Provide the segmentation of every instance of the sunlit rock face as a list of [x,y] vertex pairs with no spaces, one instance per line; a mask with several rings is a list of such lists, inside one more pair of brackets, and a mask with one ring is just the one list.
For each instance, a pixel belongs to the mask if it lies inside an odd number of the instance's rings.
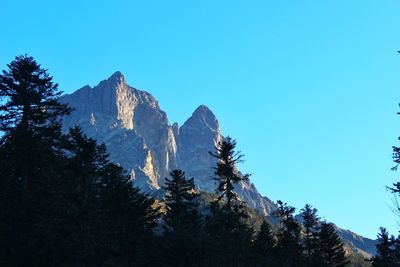
[[[223,138],[218,120],[211,110],[205,106],[198,107],[187,121],[180,128],[176,122],[171,127],[165,112],[161,110],[156,99],[149,93],[133,88],[127,84],[124,77],[120,72],[116,72],[109,79],[100,82],[96,87],[86,86],[69,95],[62,96],[61,101],[69,104],[74,110],[70,115],[64,118],[64,131],[78,124],[86,134],[106,144],[112,161],[118,163],[130,173],[136,185],[146,192],[151,192],[162,187],[165,179],[171,170],[179,168],[185,171],[187,176],[195,178],[196,186],[201,190],[211,192],[215,190],[216,185],[213,179],[216,161],[208,152],[215,152],[215,147]],[[239,195],[250,207],[255,208],[265,214],[269,214],[274,206],[273,202],[261,196],[251,182],[238,185],[235,189]]]
[[124,77],[120,72],[116,72],[108,79],[101,82],[93,88],[86,86],[69,95],[62,96],[61,100],[71,106],[74,110],[70,115],[64,118],[64,126],[65,130],[78,124],[86,134],[106,144],[112,161],[118,163],[130,172],[137,185],[147,192],[154,189],[159,189],[162,184],[161,177],[168,175],[168,171],[176,167],[176,151],[177,147],[172,129],[169,125],[166,114],[160,109],[157,101],[149,93],[135,89],[126,84]]
[[195,182],[199,189],[206,191],[213,191],[215,188],[215,183],[213,179],[213,168],[216,164],[215,158],[210,155],[209,152],[215,153],[215,149],[222,138],[221,132],[218,121],[214,114],[205,106],[199,106],[189,119],[179,129],[179,133],[177,136],[178,149],[177,160],[179,166],[189,175],[195,178]]
[[[214,191],[216,187],[213,177],[215,177],[213,168],[217,163],[215,158],[211,156],[209,152],[215,153],[215,148],[223,138],[218,120],[211,110],[207,107],[202,105],[196,109],[192,115],[177,132],[176,139],[178,144],[177,163],[190,177],[194,177],[197,187],[203,191]],[[260,211],[265,214],[270,214],[275,206],[273,202],[267,198],[261,196],[255,187],[251,182],[242,182],[234,188],[241,198],[251,207]]]
[[[188,177],[194,177],[197,188],[204,191],[213,192],[216,187],[213,168],[216,164],[215,158],[211,157],[209,152],[215,152],[215,147],[223,138],[218,120],[211,110],[205,106],[198,107],[187,121],[180,128],[176,122],[171,126],[168,121],[166,113],[161,110],[156,99],[150,94],[127,85],[124,77],[120,72],[116,72],[109,79],[100,82],[96,87],[86,86],[68,95],[62,96],[61,101],[70,105],[74,110],[71,114],[63,119],[64,131],[78,124],[87,135],[96,139],[106,145],[112,161],[119,164],[128,171],[137,186],[147,193],[155,192],[163,186],[165,177],[175,168],[179,168],[185,171]],[[254,185],[249,181],[238,184],[235,189],[241,199],[251,207],[266,215],[270,214],[276,206],[271,200],[260,195]],[[349,231],[337,228],[339,233],[353,248],[369,254],[374,254],[374,241],[359,236]]]

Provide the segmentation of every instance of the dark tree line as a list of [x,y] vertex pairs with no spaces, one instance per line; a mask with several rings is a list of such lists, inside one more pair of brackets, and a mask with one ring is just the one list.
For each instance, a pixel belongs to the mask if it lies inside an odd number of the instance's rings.
[[[377,267],[387,267],[391,266],[396,267],[400,266],[400,235],[396,237],[392,235],[391,236],[385,227],[381,227],[378,236],[378,244],[376,245],[377,253],[371,260],[372,266]],[[387,188],[394,196],[396,206],[394,212],[400,216],[400,208],[399,203],[397,200],[398,196],[400,196],[400,182],[395,182],[392,186]],[[397,171],[400,164],[400,147],[394,146],[392,148],[393,155],[392,153],[393,163],[394,161],[395,165],[392,169],[393,171]],[[400,112],[396,114],[400,114]]]
[[150,264],[149,254],[153,240],[153,229],[157,222],[158,210],[153,208],[154,200],[133,187],[128,177],[122,169],[109,161],[105,146],[97,144],[95,140],[86,137],[79,128],[70,129],[69,133],[62,135],[60,117],[71,112],[67,106],[57,101],[60,93],[47,72],[31,56],[18,56],[0,76],[0,117],[1,121],[0,172],[0,266],[127,266],[128,261],[139,265]]
[[[68,133],[62,133],[61,116],[71,113],[71,109],[57,100],[61,93],[47,72],[31,56],[18,56],[0,76],[0,266],[238,266],[344,266],[348,263],[343,245],[332,224],[323,222],[318,218],[316,209],[307,204],[301,212],[302,224],[294,216],[295,209],[280,201],[275,215],[279,220],[279,225],[271,225],[265,220],[257,232],[254,228],[245,204],[233,190],[239,183],[248,179],[248,175],[241,174],[235,167],[242,159],[242,154],[235,152],[236,142],[229,138],[223,140],[212,155],[216,158],[215,177],[217,187],[215,199],[204,207],[200,205],[200,195],[195,186],[193,178],[188,180],[183,171],[175,169],[165,181],[165,199],[159,202],[135,188],[130,178],[119,165],[110,162],[105,146],[84,135],[79,127],[71,128]],[[393,246],[391,239],[387,238],[389,249]]]

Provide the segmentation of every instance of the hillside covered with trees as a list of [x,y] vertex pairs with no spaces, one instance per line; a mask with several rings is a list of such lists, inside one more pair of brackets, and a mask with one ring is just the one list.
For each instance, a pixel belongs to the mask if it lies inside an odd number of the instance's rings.
[[[0,247],[0,266],[247,266],[316,266],[360,266],[370,264],[362,259],[357,259],[346,250],[333,225],[320,219],[316,209],[308,203],[301,211],[301,221],[295,219],[295,208],[281,201],[274,213],[274,225],[265,218],[256,227],[246,205],[235,193],[234,188],[237,183],[247,180],[249,176],[239,172],[236,167],[242,160],[242,155],[236,151],[236,141],[227,137],[219,143],[215,153],[210,154],[217,159],[214,178],[218,185],[215,194],[199,208],[201,202],[200,193],[196,190],[193,179],[185,176],[184,170],[173,170],[164,185],[165,197],[161,200],[154,199],[133,186],[129,176],[120,166],[111,162],[105,146],[88,137],[77,127],[71,128],[67,134],[62,132],[61,117],[72,111],[68,106],[57,101],[61,93],[49,74],[31,56],[17,56],[0,75]],[[382,230],[377,256],[373,258],[373,266],[399,266],[399,239],[389,237],[386,231]],[[399,193],[399,184],[392,191]]]

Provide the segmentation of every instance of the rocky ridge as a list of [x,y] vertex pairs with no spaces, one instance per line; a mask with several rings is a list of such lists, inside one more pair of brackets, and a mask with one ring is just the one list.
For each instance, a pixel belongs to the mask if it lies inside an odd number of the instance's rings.
[[[223,137],[217,118],[209,108],[203,105],[198,107],[191,116],[181,127],[176,123],[170,124],[165,112],[161,110],[157,101],[151,94],[132,87],[127,84],[122,73],[117,71],[110,77],[92,88],[87,85],[71,94],[61,96],[61,101],[70,105],[74,110],[71,114],[63,119],[64,130],[79,124],[85,134],[101,142],[106,144],[111,160],[121,165],[124,169],[128,170],[136,186],[149,193],[156,192],[163,186],[165,177],[167,177],[170,171],[176,168],[184,170],[189,177],[194,177],[197,188],[202,191],[213,192],[216,186],[212,178],[215,159],[209,155],[209,151],[215,151],[215,147]],[[244,201],[252,208],[267,216],[271,215],[276,206],[274,202],[260,194],[252,182],[243,182],[235,188],[239,196]],[[374,241],[359,236],[349,231],[338,228],[341,236],[355,249],[363,253],[374,254]]]
[[[180,128],[177,123],[170,125],[166,113],[160,109],[158,102],[151,94],[132,87],[127,84],[122,73],[116,72],[106,80],[102,81],[95,87],[85,86],[71,94],[62,96],[61,101],[69,104],[74,110],[69,116],[65,117],[63,123],[65,130],[78,124],[87,135],[106,144],[111,160],[119,164],[129,171],[136,185],[146,192],[151,192],[162,187],[164,180],[172,169],[179,168],[185,171],[188,176],[195,178],[195,183],[199,190],[211,192],[215,190],[215,183],[212,178],[215,159],[209,155],[209,151],[214,151],[217,144],[223,138],[217,118],[209,108],[203,105],[198,107],[187,121]],[[270,214],[275,205],[272,201],[260,195],[254,185],[250,183],[242,183],[235,189],[239,195],[250,207],[258,210],[264,214]]]

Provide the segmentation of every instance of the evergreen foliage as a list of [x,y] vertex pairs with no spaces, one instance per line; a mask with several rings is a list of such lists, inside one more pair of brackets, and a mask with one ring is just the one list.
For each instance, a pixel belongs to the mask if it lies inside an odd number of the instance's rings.
[[179,170],[174,170],[170,173],[171,179],[166,178],[165,181],[166,186],[164,188],[166,191],[165,201],[167,210],[164,219],[166,223],[165,232],[176,232],[189,229],[197,229],[200,223],[200,219],[197,210],[197,204],[196,199],[199,198],[195,188],[194,179],[186,179],[184,171]]
[[376,246],[377,250],[377,254],[371,259],[373,267],[385,267],[394,266],[392,267],[400,266],[400,258],[396,254],[397,247],[395,246],[396,240],[393,236],[389,236],[388,232],[385,228],[381,227],[378,236],[378,243]]
[[152,208],[154,201],[134,188],[122,168],[110,162],[104,145],[99,145],[93,140],[83,135],[79,128],[71,129],[67,136],[61,133],[60,116],[67,114],[71,109],[57,101],[60,93],[45,69],[41,68],[32,57],[21,56],[16,58],[0,76],[1,105],[0,110],[2,141],[0,145],[0,247],[0,266],[130,266],[132,261],[143,267],[147,260],[153,238],[153,228],[156,224],[157,210]]
[[256,259],[255,266],[275,266],[275,260],[274,256],[276,241],[276,239],[270,225],[267,221],[264,221],[261,226],[259,231],[256,235],[253,242],[254,251]]
[[[341,241],[331,224],[322,223],[320,228],[316,209],[308,205],[302,210],[303,226],[294,216],[295,209],[279,200],[276,215],[280,221],[279,228],[275,229],[264,220],[257,234],[250,222],[249,209],[234,191],[240,182],[247,181],[249,176],[241,174],[237,169],[237,164],[241,162],[243,155],[235,151],[236,142],[228,137],[219,144],[215,153],[210,154],[218,160],[215,172],[217,186],[216,195],[208,194],[213,200],[202,204],[207,207],[199,208],[199,194],[196,190],[193,178],[187,179],[182,170],[173,170],[165,182],[165,200],[161,204],[134,186],[131,179],[120,166],[111,162],[105,146],[86,136],[79,127],[70,128],[68,133],[61,133],[61,116],[71,111],[67,106],[57,101],[60,94],[50,75],[31,56],[18,56],[0,76],[0,129],[0,266],[83,266],[87,267],[96,266],[231,266],[235,267],[258,266],[343,266],[347,263]],[[390,238],[382,232],[379,253],[374,259],[374,265],[398,253],[398,239]]]
[[3,262],[12,265],[23,265],[27,262],[36,262],[50,248],[53,241],[52,236],[44,231],[51,228],[58,207],[54,199],[58,197],[58,178],[65,158],[59,148],[61,140],[61,130],[58,117],[67,113],[71,110],[64,105],[59,103],[57,99],[60,93],[45,69],[41,68],[33,58],[28,56],[19,56],[7,66],[9,70],[3,70],[0,76],[0,193],[0,243]]
[[[370,261],[372,262],[372,266],[395,266],[393,267],[400,266],[400,236],[396,237],[393,236],[389,237],[389,234],[385,228],[381,226],[378,236],[378,244],[376,245],[377,253]],[[395,207],[394,212],[400,217],[400,207],[398,197],[400,194],[400,182],[395,182],[392,186],[386,188],[394,195],[394,199]],[[392,168],[393,171],[397,171],[400,165],[400,147],[394,146],[392,148],[392,159],[395,164]],[[400,111],[396,114],[400,115]]]
[[52,82],[52,77],[30,56],[24,55],[22,56],[17,56],[14,61],[7,65],[8,70],[3,70],[0,76],[0,130],[9,133],[18,129],[23,132],[30,132],[51,126],[50,122],[55,122],[61,116],[66,114],[71,110],[64,104],[62,104],[57,100],[61,93],[58,89],[58,85]]
[[239,152],[235,152],[236,145],[236,141],[229,137],[221,141],[216,148],[218,153],[211,153],[209,154],[217,159],[217,165],[215,168],[215,179],[217,182],[217,188],[216,190],[219,195],[218,202],[222,199],[226,199],[226,205],[225,205],[228,210],[239,209],[240,201],[237,195],[234,191],[235,187],[240,181],[248,181],[249,175],[244,175],[239,172],[236,167],[237,164],[242,162],[243,155]]
[[283,266],[287,267],[292,266],[301,266],[304,262],[303,253],[301,243],[301,227],[299,223],[295,220],[294,216],[295,208],[288,205],[279,200],[277,203],[278,207],[274,214],[280,219],[281,226],[277,234],[277,239],[278,239],[276,247],[277,247],[276,254],[278,262],[280,262],[282,267]]
[[174,170],[170,173],[171,179],[165,178],[166,187],[165,185],[166,194],[165,198],[166,210],[164,217],[165,224],[164,231],[164,256],[167,263],[171,266],[200,266],[200,260],[202,255],[201,246],[202,223],[200,215],[197,210],[199,194],[195,190],[194,178],[186,179],[184,171],[178,170]]
[[218,196],[217,200],[212,203],[211,208],[211,215],[207,219],[205,228],[206,234],[206,251],[211,257],[207,258],[207,266],[245,266],[249,262],[251,242],[254,231],[252,227],[246,222],[248,216],[244,208],[244,203],[238,197],[234,191],[235,187],[239,182],[248,180],[248,175],[243,175],[237,171],[236,164],[242,162],[242,156],[239,152],[235,152],[236,142],[229,137],[219,143],[216,149],[216,154],[210,152],[211,155],[217,159],[217,165],[215,171],[217,186],[216,192]]
[[310,267],[315,265],[317,261],[316,258],[317,251],[316,251],[318,244],[319,238],[318,240],[319,224],[319,218],[317,214],[317,209],[313,208],[310,204],[306,204],[304,208],[302,209],[300,214],[302,218],[303,222],[304,232],[304,238],[303,245],[305,253],[304,252],[305,265]]
[[334,225],[330,223],[322,222],[321,225],[321,229],[318,235],[319,239],[317,249],[317,254],[320,261],[318,266],[326,266],[341,267],[345,266],[350,263],[346,258],[345,254],[344,245],[342,241],[336,232]]

